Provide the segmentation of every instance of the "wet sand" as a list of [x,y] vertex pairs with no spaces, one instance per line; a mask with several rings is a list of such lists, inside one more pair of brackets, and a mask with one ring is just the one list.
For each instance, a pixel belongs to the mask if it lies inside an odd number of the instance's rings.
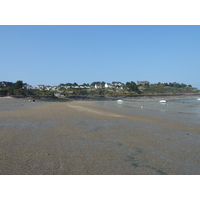
[[178,120],[169,115],[162,115],[158,112],[134,108],[131,113],[121,108],[116,108],[102,105],[97,102],[85,101],[64,102],[52,103],[37,102],[33,103],[25,99],[10,99],[0,98],[0,174],[36,174],[87,175],[91,174],[96,175],[142,175],[146,174],[155,175],[169,175],[200,174],[200,150],[199,146],[200,142],[200,127],[194,124],[190,124],[184,119],[188,118],[180,115]]

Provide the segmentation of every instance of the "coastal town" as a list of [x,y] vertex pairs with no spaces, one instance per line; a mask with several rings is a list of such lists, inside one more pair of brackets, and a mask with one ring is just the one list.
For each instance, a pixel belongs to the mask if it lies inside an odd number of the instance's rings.
[[[58,86],[40,85],[36,85],[38,86],[34,87],[26,83],[23,83],[22,88],[23,89],[37,89],[41,90],[56,91],[60,89],[60,87],[62,87],[66,89],[73,88],[77,89],[78,88],[84,88],[89,89],[93,88],[97,89],[102,88],[112,88],[123,89],[123,88],[125,84],[119,81],[113,81],[112,83],[100,82],[94,82],[91,84],[87,84],[85,83],[81,85],[79,85],[76,83],[71,83],[61,84]],[[15,83],[11,82],[4,81],[0,81],[0,88],[5,87],[13,87]],[[147,85],[151,83],[148,81],[137,81],[136,85]]]
[[158,94],[172,94],[199,93],[198,89],[186,84],[181,83],[181,84],[175,82],[171,83],[160,83],[160,82],[152,84],[148,81],[135,81],[137,82],[132,81],[124,83],[117,81],[113,81],[109,83],[102,81],[97,81],[90,84],[88,83],[84,83],[80,85],[76,83],[62,83],[57,86],[43,85],[38,85],[34,87],[27,83],[23,83],[22,79],[16,82],[0,81],[0,96],[24,96],[22,97],[30,96],[46,96],[50,97],[63,98],[71,96],[119,96],[149,94],[157,95]]

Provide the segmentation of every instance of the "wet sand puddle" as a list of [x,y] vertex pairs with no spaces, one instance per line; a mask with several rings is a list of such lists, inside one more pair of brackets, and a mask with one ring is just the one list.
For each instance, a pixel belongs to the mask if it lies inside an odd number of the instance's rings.
[[188,126],[182,123],[176,123],[170,122],[166,120],[162,120],[157,118],[151,117],[147,117],[138,115],[122,114],[121,115],[103,110],[90,108],[86,106],[68,105],[68,107],[75,109],[78,111],[84,112],[88,112],[94,114],[101,115],[105,117],[117,117],[132,121],[142,122],[149,123],[164,125],[164,126],[171,127],[175,128],[180,129],[191,131],[196,131],[200,133],[200,127],[198,126]]

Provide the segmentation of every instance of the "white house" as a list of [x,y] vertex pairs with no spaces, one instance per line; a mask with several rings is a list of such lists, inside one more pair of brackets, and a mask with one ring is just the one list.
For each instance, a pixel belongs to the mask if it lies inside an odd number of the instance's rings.
[[123,84],[124,83],[114,81],[113,80],[112,85],[117,86],[122,86]]
[[36,89],[42,90],[46,87],[43,85],[38,85],[37,84]]
[[90,87],[85,85],[80,85],[79,87],[81,88],[90,89]]
[[80,87],[78,86],[71,86],[71,88],[79,89],[78,88]]
[[23,84],[22,88],[24,89],[28,89],[28,90],[33,88],[31,85],[27,84]]
[[112,88],[112,84],[110,83],[105,83],[105,88]]
[[102,88],[102,84],[95,84],[95,89],[97,89]]
[[52,88],[51,86],[51,91],[56,91],[57,89],[56,85],[55,87],[54,85]]
[[50,91],[52,87],[50,86],[46,86],[45,89],[46,90]]
[[124,84],[120,82],[114,82],[116,81],[112,82],[112,85],[118,89],[123,89],[123,86]]

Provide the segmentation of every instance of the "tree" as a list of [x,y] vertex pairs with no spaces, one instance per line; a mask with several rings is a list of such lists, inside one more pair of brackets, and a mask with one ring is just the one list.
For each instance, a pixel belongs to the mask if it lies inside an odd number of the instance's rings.
[[14,85],[15,90],[16,89],[19,89],[23,87],[23,81],[18,80]]
[[71,85],[76,86],[77,86],[79,85],[75,82]]
[[66,83],[65,86],[68,86],[70,87],[74,84],[70,83]]
[[89,86],[89,83],[83,83],[82,86]]
[[139,91],[138,87],[135,82],[131,81],[132,82],[128,82],[126,83],[126,87],[127,87],[129,91],[133,91],[138,92]]
[[97,82],[93,82],[92,81],[91,86],[95,86],[96,84],[99,85],[102,83],[99,81],[95,81]]

